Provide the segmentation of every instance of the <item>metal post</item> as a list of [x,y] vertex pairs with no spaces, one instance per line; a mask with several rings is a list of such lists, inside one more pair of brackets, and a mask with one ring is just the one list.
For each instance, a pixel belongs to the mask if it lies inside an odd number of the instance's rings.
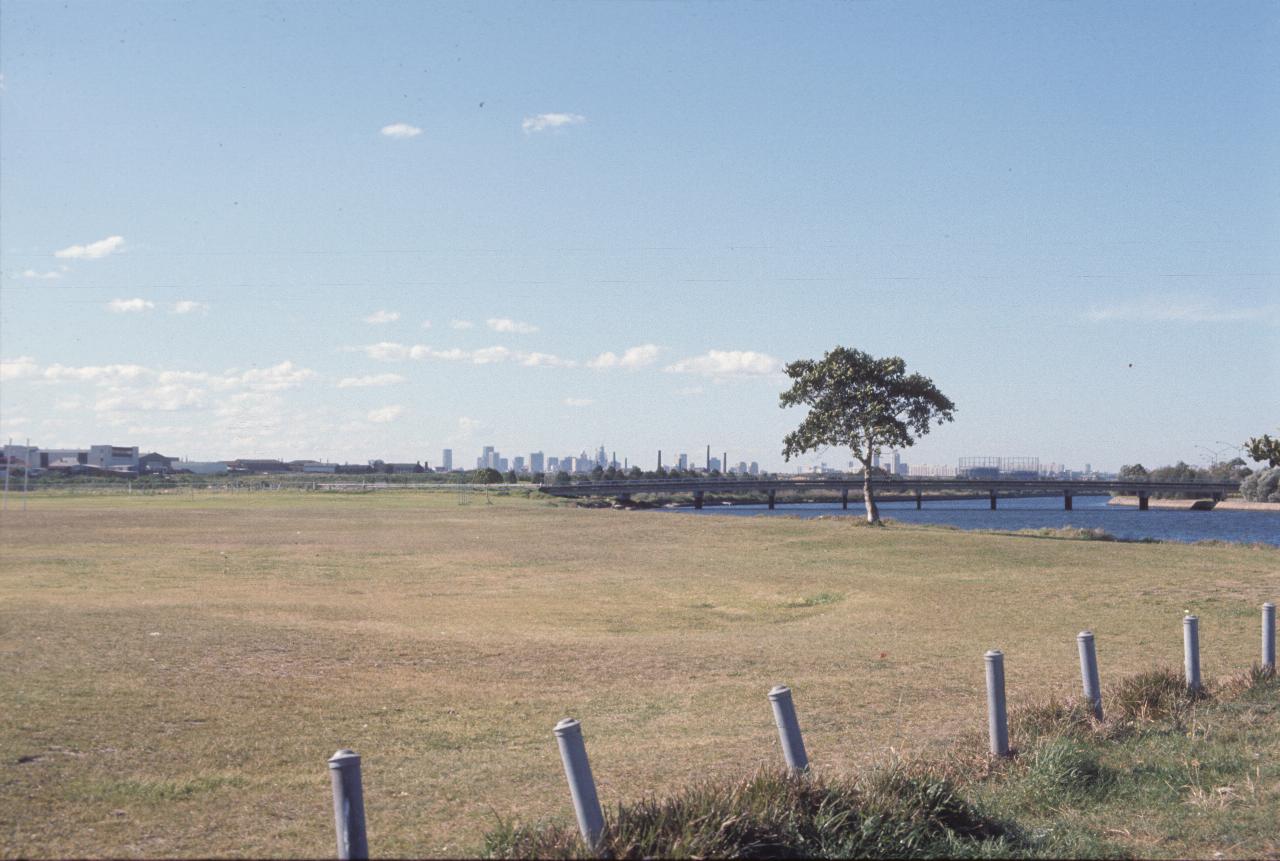
[[997,510],[997,495],[995,490],[991,489],[989,492],[989,500],[990,510]]
[[996,650],[985,652],[986,679],[990,745],[991,754],[998,756],[1008,756],[1009,746],[1005,691],[1003,652]]
[[597,847],[604,825],[603,818],[583,739],[580,722],[572,718],[564,718],[553,728],[555,734],[581,834],[587,845],[593,850]]
[[808,769],[808,761],[796,715],[790,689],[785,686],[779,685],[770,690],[768,697],[771,703],[786,764],[791,773],[802,773]]
[[340,861],[355,861],[369,858],[366,833],[366,826],[362,792],[361,757],[350,749],[338,750],[328,761],[332,785],[337,843],[337,856]]
[[1183,624],[1184,630],[1184,656],[1185,676],[1188,689],[1193,692],[1198,692],[1201,688],[1200,660],[1198,630],[1198,617],[1194,615],[1184,616]]
[[776,490],[770,489],[768,492],[768,510],[775,510],[776,498]]
[[1262,647],[1261,651],[1262,665],[1264,669],[1270,668],[1273,672],[1276,668],[1276,657],[1275,653],[1276,641],[1275,616],[1275,604],[1271,602],[1262,604]]
[[1070,490],[1064,490],[1064,510],[1069,511],[1073,510],[1073,499]]
[[1095,720],[1103,721],[1102,698],[1101,694],[1094,636],[1091,631],[1082,631],[1077,636],[1082,681],[1083,695],[1091,703]]

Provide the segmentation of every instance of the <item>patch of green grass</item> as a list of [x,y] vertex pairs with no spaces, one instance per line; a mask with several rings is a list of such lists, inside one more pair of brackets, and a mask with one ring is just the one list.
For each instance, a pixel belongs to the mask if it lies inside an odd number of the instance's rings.
[[826,605],[835,603],[843,599],[842,593],[822,592],[817,594],[783,604],[784,607],[789,609],[813,607]]
[[182,780],[166,779],[142,779],[126,778],[93,782],[84,788],[84,793],[88,798],[115,803],[138,802],[150,803],[178,801],[213,792],[225,788],[242,788],[247,783],[243,777],[230,775],[206,775]]

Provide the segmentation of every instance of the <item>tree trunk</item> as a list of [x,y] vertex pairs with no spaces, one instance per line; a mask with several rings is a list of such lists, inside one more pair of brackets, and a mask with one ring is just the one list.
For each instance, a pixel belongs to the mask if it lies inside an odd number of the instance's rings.
[[880,518],[877,505],[874,500],[872,488],[872,474],[869,460],[864,463],[864,471],[863,488],[864,500],[867,516],[867,522],[871,524],[876,524],[880,523]]

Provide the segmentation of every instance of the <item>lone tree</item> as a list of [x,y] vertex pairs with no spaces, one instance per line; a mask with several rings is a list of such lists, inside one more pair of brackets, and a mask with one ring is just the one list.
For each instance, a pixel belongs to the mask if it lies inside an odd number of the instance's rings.
[[836,347],[817,360],[800,360],[788,364],[784,371],[793,381],[792,387],[780,395],[781,407],[806,405],[811,409],[798,429],[785,436],[783,453],[786,460],[821,447],[849,447],[863,467],[863,489],[868,523],[881,522],[872,489],[872,458],[881,448],[909,448],[917,437],[928,433],[932,421],[940,425],[953,419],[955,406],[928,378],[918,374],[905,374],[905,361],[897,356],[879,359],[856,349]]

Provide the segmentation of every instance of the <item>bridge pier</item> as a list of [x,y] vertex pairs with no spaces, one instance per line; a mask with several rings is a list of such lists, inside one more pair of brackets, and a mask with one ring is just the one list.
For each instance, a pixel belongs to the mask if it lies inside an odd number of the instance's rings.
[[844,488],[842,491],[841,498],[842,507],[844,510],[848,510],[849,492],[848,488]]
[[1063,490],[1064,502],[1064,510],[1069,511],[1073,510],[1073,500],[1071,492],[1068,490]]
[[703,508],[704,498],[704,491],[694,491],[694,505],[695,509],[700,510]]
[[989,492],[989,498],[990,510],[994,511],[997,510],[997,494],[995,489],[991,489]]
[[916,510],[922,510],[922,491],[918,490],[915,493],[915,500]]
[[768,510],[775,510],[776,491],[777,490],[771,489],[768,492]]
[[1139,492],[1138,497],[1138,507],[1139,511],[1145,511],[1149,510],[1149,497],[1147,493]]

